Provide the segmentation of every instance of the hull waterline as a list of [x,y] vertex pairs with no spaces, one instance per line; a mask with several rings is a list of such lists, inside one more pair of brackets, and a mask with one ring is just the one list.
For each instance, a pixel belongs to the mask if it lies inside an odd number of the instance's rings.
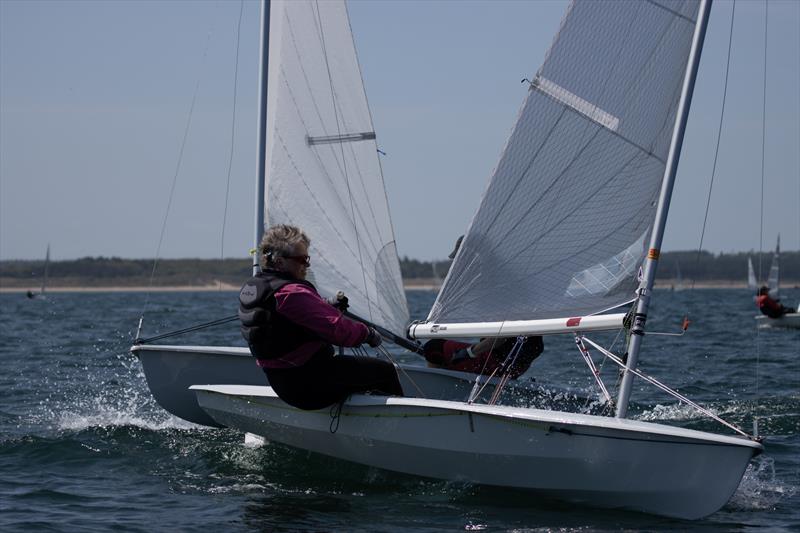
[[193,387],[203,408],[219,423],[284,444],[373,467],[434,478],[531,490],[556,498],[595,506],[628,509],[693,520],[712,513],[723,506],[737,488],[751,458],[762,450],[761,445],[748,440],[636,421],[549,411],[436,400],[355,396],[345,403],[337,421],[332,421],[330,410],[300,411],[282,402],[269,387],[215,386]]
[[793,329],[800,329],[800,313],[796,312],[794,313],[787,313],[779,318],[771,318],[764,315],[758,315],[755,317],[758,329],[774,328]]

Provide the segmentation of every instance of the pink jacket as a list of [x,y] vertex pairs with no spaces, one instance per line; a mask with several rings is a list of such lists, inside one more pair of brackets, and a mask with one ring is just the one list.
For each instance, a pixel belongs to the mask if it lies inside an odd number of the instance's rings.
[[348,319],[340,311],[329,304],[312,288],[301,284],[289,283],[278,290],[275,294],[277,312],[293,322],[317,334],[322,340],[310,340],[295,350],[278,359],[257,359],[259,366],[267,368],[290,368],[304,365],[318,351],[327,343],[339,346],[358,346],[364,342],[369,333],[368,327],[362,323]]

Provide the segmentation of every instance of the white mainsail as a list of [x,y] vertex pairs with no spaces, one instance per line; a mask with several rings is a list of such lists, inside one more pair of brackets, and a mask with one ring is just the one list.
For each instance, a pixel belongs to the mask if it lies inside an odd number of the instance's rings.
[[754,291],[758,289],[758,287],[754,269],[752,262],[752,258],[748,257],[748,288]]
[[50,257],[50,244],[48,243],[46,251],[46,255],[45,259],[43,276],[41,290],[41,294],[44,295],[45,293],[48,281],[48,276]]
[[265,195],[267,224],[289,223],[300,227],[310,236],[312,261],[309,276],[324,297],[331,297],[339,290],[347,294],[353,313],[395,332],[403,330],[409,318],[371,116],[368,106],[344,1],[272,0],[270,9],[268,102],[267,107],[267,173]]
[[525,320],[593,314],[631,301],[638,283],[637,274],[648,245],[698,11],[697,1],[657,0],[645,2],[573,2],[542,66],[535,76],[510,137],[429,317],[430,322],[449,323]]

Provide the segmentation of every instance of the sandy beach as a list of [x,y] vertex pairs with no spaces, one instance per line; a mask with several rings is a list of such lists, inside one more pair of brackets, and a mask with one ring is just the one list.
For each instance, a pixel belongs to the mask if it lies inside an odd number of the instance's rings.
[[[47,286],[46,293],[58,293],[81,292],[91,293],[112,292],[189,292],[193,291],[197,292],[204,291],[238,291],[241,287],[230,284],[220,283],[222,284],[185,286],[156,286],[152,287],[140,286]],[[41,286],[19,287],[9,287],[1,286],[0,293],[25,293],[28,291],[35,293],[40,293]]]

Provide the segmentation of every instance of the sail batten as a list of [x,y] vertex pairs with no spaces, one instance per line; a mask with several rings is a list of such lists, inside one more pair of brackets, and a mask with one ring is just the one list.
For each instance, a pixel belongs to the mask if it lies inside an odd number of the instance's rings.
[[619,119],[601,109],[596,106],[541,76],[537,76],[532,83],[532,87],[557,100],[570,108],[614,132],[619,126]]
[[697,0],[682,0],[632,3],[601,1],[572,3],[558,33],[525,98],[512,131],[427,321],[434,323],[463,323],[546,319],[557,316],[590,316],[630,301],[637,286],[638,269],[644,259],[664,171],[698,8]]

